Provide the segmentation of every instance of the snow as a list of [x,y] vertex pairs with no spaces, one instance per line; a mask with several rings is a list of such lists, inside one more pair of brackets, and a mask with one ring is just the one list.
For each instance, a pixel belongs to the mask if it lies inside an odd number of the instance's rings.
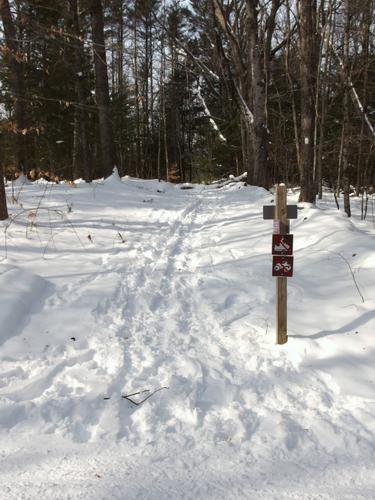
[[104,183],[107,184],[112,185],[117,183],[121,183],[121,178],[118,171],[117,167],[115,166],[111,175],[104,180]]
[[[273,193],[238,182],[222,187],[194,185],[194,189],[181,190],[178,185],[119,177],[116,171],[110,179],[93,183],[24,185],[18,195],[18,205],[9,205],[12,220],[0,223],[7,236],[0,266],[0,498],[5,500],[36,499],[327,499],[372,499],[375,491],[375,365],[375,258],[374,251],[375,219],[361,222],[358,217],[359,200],[352,199],[354,218],[350,219],[337,210],[329,192],[316,207],[303,203],[291,228],[294,235],[295,274],[288,282],[288,344],[275,346],[275,282],[271,275],[271,243],[272,221],[262,220],[262,205],[272,203]],[[299,193],[289,192],[288,203],[296,202]]]
[[22,174],[21,173],[13,182],[13,186],[21,188],[25,185],[27,185],[31,184],[31,182],[27,177],[26,175]]

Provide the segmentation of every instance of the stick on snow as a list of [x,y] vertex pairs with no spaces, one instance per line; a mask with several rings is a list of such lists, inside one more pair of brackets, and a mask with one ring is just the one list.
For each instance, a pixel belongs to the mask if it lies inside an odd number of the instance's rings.
[[130,397],[150,392],[150,390],[145,390],[138,392],[126,395],[122,395],[122,398],[125,399],[138,406],[140,405],[150,398],[158,392],[164,389],[169,389],[169,387],[160,387],[152,392],[146,397],[142,400],[137,402],[132,399]]

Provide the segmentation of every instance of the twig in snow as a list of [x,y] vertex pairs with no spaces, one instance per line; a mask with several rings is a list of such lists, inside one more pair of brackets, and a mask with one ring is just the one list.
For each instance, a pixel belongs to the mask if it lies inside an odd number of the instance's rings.
[[323,252],[339,256],[347,265],[349,269],[354,283],[363,303],[365,302],[365,300],[363,294],[362,294],[356,279],[355,274],[353,270],[349,261],[348,260],[342,253],[329,250],[317,250],[316,253],[323,253]]
[[266,324],[266,332],[265,334],[267,337],[268,331],[269,324],[267,319],[265,320]]
[[[161,387],[151,392],[149,391],[151,390],[145,390],[138,392],[126,395],[122,395],[122,398],[127,400],[137,406],[139,406],[158,392],[164,389],[169,389],[169,387]],[[142,400],[137,402],[130,398],[137,395],[144,394],[146,394],[144,393],[150,393],[149,395]]]
[[36,221],[38,213],[41,211],[47,211],[49,218],[50,223],[49,226],[51,231],[51,235],[45,247],[43,252],[43,256],[44,256],[48,245],[51,240],[53,240],[52,223],[50,215],[53,213],[59,216],[70,228],[74,233],[83,248],[85,247],[75,228],[73,224],[66,215],[63,211],[46,207],[41,207],[39,203],[36,207],[32,207],[27,209],[23,208],[17,213],[11,217],[4,228],[4,248],[5,254],[4,258],[7,259],[8,255],[8,246],[9,230],[13,223],[21,217],[27,214],[26,231],[26,237],[27,235],[27,231],[31,228],[35,229],[37,233],[40,243],[42,244],[40,236],[37,230],[37,225]]
[[355,275],[350,263],[344,255],[338,252],[329,251],[331,252],[329,253],[333,253],[340,256],[344,261],[347,265],[349,269],[353,280],[359,295],[360,295],[361,299],[364,304],[365,300],[362,294],[358,284],[356,280]]

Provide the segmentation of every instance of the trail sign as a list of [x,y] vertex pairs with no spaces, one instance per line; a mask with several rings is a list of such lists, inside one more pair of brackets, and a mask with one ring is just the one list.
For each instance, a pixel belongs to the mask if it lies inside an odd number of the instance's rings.
[[276,277],[293,277],[293,256],[273,255],[273,262],[272,275]]
[[[266,205],[264,206],[263,207],[263,219],[275,219],[275,212],[276,206],[274,205]],[[295,219],[298,217],[297,210],[297,205],[287,205],[286,208],[286,218],[289,219]]]
[[277,327],[277,343],[282,344],[286,343],[288,339],[287,332],[287,277],[293,276],[293,235],[289,235],[289,219],[297,219],[297,205],[287,205],[286,200],[287,196],[285,184],[276,185],[275,196],[276,194],[276,205],[267,205],[263,207],[263,219],[273,219],[273,243],[272,247],[273,259],[273,264],[272,275],[276,277],[276,305]]
[[[286,192],[284,198],[284,203],[277,202],[277,198],[278,194],[276,189],[276,205],[267,205],[263,206],[263,219],[267,220],[268,219],[274,220],[274,233],[286,234],[289,233],[289,219],[296,219],[298,215],[297,212],[297,205],[286,205]],[[279,230],[275,230],[275,226]],[[280,195],[279,198],[280,201]]]
[[293,235],[291,234],[284,235],[280,234],[272,234],[272,255],[293,255]]

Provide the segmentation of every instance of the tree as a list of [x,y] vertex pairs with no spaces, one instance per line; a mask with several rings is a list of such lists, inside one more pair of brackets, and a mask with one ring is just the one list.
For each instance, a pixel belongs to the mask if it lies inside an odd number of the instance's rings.
[[7,51],[7,63],[9,67],[11,79],[11,85],[13,97],[13,107],[15,123],[14,132],[16,137],[15,152],[17,167],[21,172],[25,173],[27,169],[26,135],[28,131],[26,124],[26,106],[24,74],[24,57],[18,39],[8,0],[0,0],[0,12],[3,24]]
[[263,27],[259,18],[261,10],[264,17],[264,8],[259,0],[247,0],[246,4],[248,16],[248,30],[251,72],[251,88],[253,119],[252,133],[253,153],[253,180],[254,184],[268,186],[270,178],[268,163],[268,143],[267,104],[267,90],[269,78],[269,67],[271,56],[271,43],[275,26],[275,19],[281,3],[281,0],[272,0],[270,11],[266,13],[266,20]]
[[349,162],[349,108],[350,102],[349,97],[350,83],[349,60],[350,27],[351,21],[351,12],[349,0],[345,0],[344,4],[345,18],[343,49],[343,62],[342,69],[344,90],[343,107],[343,138],[342,161],[342,177],[344,197],[344,208],[346,213],[350,218],[351,214],[349,191],[349,178],[348,176]]
[[314,203],[316,195],[316,188],[314,184],[314,156],[315,142],[314,138],[315,122],[315,100],[317,84],[318,50],[317,52],[318,42],[316,26],[317,18],[317,4],[316,0],[299,0],[298,5],[300,50],[300,68],[301,90],[301,122],[300,165],[301,173],[300,180],[301,186],[300,201],[304,201]]
[[115,147],[112,124],[107,65],[104,35],[104,25],[103,12],[101,0],[90,0],[90,7],[93,45],[95,74],[95,79],[96,99],[99,116],[99,124],[101,147],[103,173],[105,177],[111,175],[113,169],[116,163],[115,158]]
[[258,0],[247,0],[244,8],[243,3],[226,5],[221,0],[211,0],[212,10],[218,26],[224,38],[224,42],[217,40],[220,45],[218,51],[223,59],[222,64],[226,69],[226,76],[230,78],[238,108],[241,114],[241,121],[244,126],[242,133],[244,148],[244,164],[251,162],[250,179],[255,185],[269,186],[271,176],[268,152],[269,134],[267,119],[267,97],[270,61],[274,54],[271,49],[276,16],[281,4],[279,0],[264,3]]
[[365,145],[365,140],[366,120],[368,108],[368,99],[369,67],[370,39],[371,27],[373,16],[373,0],[365,0],[361,17],[361,23],[362,27],[361,32],[361,52],[362,56],[361,61],[362,65],[361,72],[363,74],[362,97],[362,103],[361,124],[359,143],[357,165],[356,191],[357,195],[367,184],[367,162],[364,155]]
[[[242,0],[237,2],[225,0],[67,0],[57,5],[55,1],[0,0],[2,27],[0,77],[2,160],[6,173],[14,172],[14,164],[24,171],[28,166],[66,177],[109,176],[116,161],[122,172],[140,176],[166,178],[170,169],[181,179],[208,180],[234,172],[248,171],[249,182],[267,187],[280,180],[301,185],[301,200],[314,202],[316,191],[322,196],[322,186],[336,177],[339,157],[341,185],[370,186],[374,181],[375,130],[373,120],[375,101],[374,73],[373,0],[350,0],[350,24],[346,25],[345,0]],[[345,35],[349,42],[344,50]]]
[[0,220],[5,220],[8,218],[8,214],[5,189],[4,183],[4,179],[3,170],[1,167],[0,172]]
[[80,23],[77,0],[69,0],[69,24],[71,24],[72,32],[71,42],[73,47],[73,65],[75,77],[75,87],[77,103],[75,107],[74,126],[73,164],[73,173],[76,178],[80,176],[81,170],[78,163],[82,160],[83,176],[87,182],[91,182],[92,178],[92,171],[89,156],[88,132],[86,106],[87,98],[85,84],[86,77],[85,64],[85,58]]

